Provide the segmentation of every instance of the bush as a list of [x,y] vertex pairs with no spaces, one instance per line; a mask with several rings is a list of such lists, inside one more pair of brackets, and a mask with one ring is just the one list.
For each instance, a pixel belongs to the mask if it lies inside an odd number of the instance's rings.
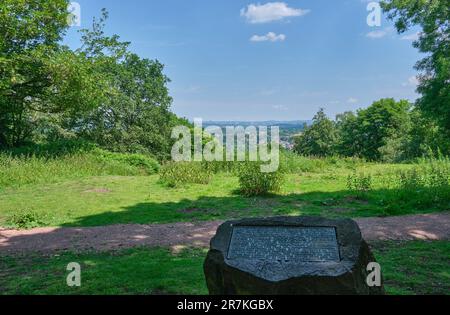
[[415,209],[428,210],[432,209],[447,210],[450,206],[450,160],[447,158],[439,159],[424,159],[413,165],[406,165],[400,169],[394,169],[390,171],[386,169],[381,176],[379,183],[381,189],[379,194],[383,195],[379,205],[383,207],[386,215],[394,215],[401,214],[406,210]]
[[358,174],[356,172],[351,175],[348,176],[347,181],[347,187],[350,191],[354,192],[357,196],[358,197],[362,198],[366,197],[368,192],[372,190],[372,177],[370,174],[366,175],[362,173]]
[[413,169],[399,172],[396,177],[396,184],[399,191],[399,198],[414,198],[421,206],[425,207],[434,206],[440,204],[448,204],[450,199],[450,161],[447,159],[431,160],[423,161],[415,166]]
[[160,181],[170,187],[176,187],[181,186],[187,184],[208,184],[211,179],[212,175],[212,171],[205,167],[205,165],[201,162],[171,162],[166,164],[161,168],[160,173]]
[[203,167],[209,171],[210,171],[215,174],[222,172],[228,173],[232,173],[234,172],[236,163],[233,161],[203,161],[202,163]]
[[431,160],[422,161],[413,168],[409,170],[397,172],[397,176],[399,188],[407,190],[418,190],[426,188],[446,189],[450,187],[450,161],[446,159],[437,160],[433,159]]
[[43,223],[40,218],[38,214],[32,211],[26,211],[21,213],[15,214],[7,220],[7,224],[11,226],[12,227],[19,229],[31,229],[43,225]]
[[284,171],[280,168],[278,171],[270,173],[265,173],[261,172],[261,162],[244,162],[240,163],[237,171],[238,173],[240,188],[241,193],[246,196],[255,196],[278,192],[280,191],[282,184],[284,180]]

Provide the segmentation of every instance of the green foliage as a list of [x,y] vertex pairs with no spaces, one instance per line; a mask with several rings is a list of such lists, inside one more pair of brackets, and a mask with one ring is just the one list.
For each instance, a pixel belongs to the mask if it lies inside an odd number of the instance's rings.
[[355,113],[351,112],[346,112],[336,116],[336,124],[337,132],[338,136],[336,148],[337,153],[343,156],[361,156],[362,148],[364,144],[359,139],[358,130],[360,127],[358,117]]
[[395,137],[390,137],[385,140],[385,144],[378,149],[380,156],[380,161],[387,163],[398,163],[406,160],[407,159],[405,146],[407,145],[405,142],[406,140],[404,136],[399,136]]
[[409,102],[404,100],[397,102],[393,99],[382,99],[373,103],[369,108],[358,111],[357,120],[357,126],[355,130],[354,138],[359,144],[361,151],[356,153],[365,158],[371,160],[380,160],[382,155],[379,149],[387,144],[388,139],[396,137],[408,131],[409,121],[408,111],[410,107]]
[[[240,187],[238,173],[217,173],[207,185],[182,185],[178,188],[168,190],[167,185],[161,185],[158,175],[142,176],[142,170],[113,162],[105,164],[91,157],[80,161],[65,155],[57,159],[40,159],[38,163],[11,168],[6,189],[0,189],[0,226],[7,226],[7,220],[15,214],[28,211],[37,212],[43,226],[96,226],[132,223],[138,224],[188,222],[195,220],[213,221],[234,218],[286,215],[318,215],[331,218],[344,217],[350,218],[418,214],[446,211],[450,208],[450,195],[442,188],[437,189],[427,185],[418,189],[406,189],[401,184],[399,174],[417,167],[425,167],[432,161],[426,160],[416,164],[403,164],[399,165],[368,163],[358,160],[330,158],[312,161],[312,172],[285,173],[281,193],[250,198],[238,193]],[[348,176],[357,173],[372,176],[372,189],[360,198],[346,187]],[[5,178],[2,173],[0,183],[4,188]],[[2,172],[10,169],[0,166]],[[300,162],[306,161],[302,156]]]
[[404,159],[410,160],[419,157],[438,158],[442,152],[450,155],[450,139],[442,128],[436,122],[423,114],[421,110],[415,108],[410,115],[410,119],[413,125],[409,133],[405,136],[405,140],[403,148],[404,155]]
[[450,153],[450,139],[443,128],[424,114],[419,108],[411,106],[407,101],[403,100],[396,102],[393,98],[377,100],[369,108],[359,110],[355,113],[347,112],[336,116],[336,122],[329,120],[321,110],[315,117],[312,127],[306,127],[304,133],[295,139],[295,152],[307,156],[331,157],[337,155],[347,157],[358,157],[368,160],[394,163],[411,160],[425,155],[436,158],[440,152]]
[[9,148],[19,146],[34,140],[43,118],[61,115],[79,113],[99,105],[103,99],[103,93],[106,89],[102,77],[94,71],[92,62],[83,56],[70,50],[66,46],[61,46],[59,42],[67,27],[67,21],[68,13],[67,9],[68,1],[62,0],[39,1],[5,0],[0,5],[0,30],[2,34],[0,42],[0,146]]
[[321,109],[314,117],[312,126],[306,128],[300,136],[296,137],[294,151],[302,155],[309,156],[317,156],[321,157],[326,156],[333,155],[336,142],[336,130],[335,123],[327,117],[323,109]]
[[432,159],[430,160],[425,160],[414,166],[411,170],[399,171],[396,175],[396,185],[399,190],[399,198],[405,199],[408,198],[414,198],[422,206],[429,206],[433,204],[447,204],[450,199],[450,159]]
[[40,217],[36,212],[30,211],[26,211],[18,213],[17,213],[11,216],[7,221],[8,226],[15,227],[13,228],[20,229],[30,229],[41,226],[43,223]]
[[240,191],[243,195],[248,196],[257,196],[264,195],[270,193],[275,193],[280,191],[283,183],[284,178],[284,174],[283,170],[279,169],[276,171],[267,173],[261,172],[261,162],[241,162],[237,170],[239,181],[240,187]]
[[234,173],[236,169],[238,163],[234,162],[222,161],[203,161],[202,163],[204,168],[211,172],[215,174],[222,172],[229,173]]
[[141,154],[131,154],[115,153],[99,149],[94,153],[100,160],[106,163],[116,162],[122,164],[131,166],[140,169],[144,170],[147,175],[155,174],[159,171],[160,167],[159,163],[154,159],[148,156]]
[[280,156],[280,163],[285,171],[285,172],[294,174],[297,173],[322,173],[325,171],[334,171],[338,169],[353,169],[366,163],[364,160],[356,157],[346,157],[332,156],[320,158],[314,157],[306,157],[287,150],[282,150]]
[[76,154],[86,153],[94,151],[97,147],[94,143],[82,140],[61,140],[53,142],[34,144],[10,149],[4,152],[16,157],[33,157],[52,158],[59,157]]
[[68,11],[67,13],[68,0],[49,0],[45,1],[37,0],[3,0],[0,4],[0,32],[2,35],[0,38],[0,52],[10,54],[20,53],[31,50],[40,46],[56,46],[63,33],[68,27],[67,23]]
[[304,133],[297,137],[294,150],[301,155],[310,156],[328,157],[338,155],[350,157],[358,157],[375,161],[395,162],[404,159],[406,155],[408,139],[406,136],[411,129],[410,110],[410,104],[404,100],[397,102],[393,99],[381,99],[366,109],[359,110],[356,114],[348,112],[336,116],[336,121],[329,120],[321,109],[313,119],[313,125],[305,129]]
[[0,38],[0,148],[14,148],[32,143],[51,142],[60,140],[85,139],[95,143],[110,151],[126,153],[138,153],[155,156],[161,161],[168,159],[172,142],[170,132],[172,126],[185,123],[169,111],[172,100],[167,89],[169,79],[163,74],[164,66],[157,60],[144,59],[129,51],[129,43],[120,41],[117,35],[107,36],[103,30],[109,14],[103,9],[101,19],[94,19],[92,28],[81,30],[82,48],[73,51],[59,42],[67,27],[67,0],[38,1],[6,0],[0,4],[0,31],[5,35]]
[[423,96],[416,102],[420,109],[447,130],[447,136],[450,131],[450,92],[450,47],[449,43],[450,31],[450,8],[448,0],[412,1],[406,0],[385,0],[380,3],[390,19],[394,20],[397,29],[399,33],[403,33],[417,26],[421,28],[419,39],[413,43],[414,47],[419,49],[420,53],[425,53],[427,56],[416,64],[416,69],[420,71],[418,92]]
[[120,41],[117,35],[109,37],[104,34],[105,22],[109,15],[104,10],[102,17],[98,20],[94,20],[92,30],[85,29],[81,31],[82,35],[83,48],[80,52],[94,62],[96,72],[106,79],[108,87],[108,97],[103,103],[79,119],[71,121],[71,127],[77,130],[78,135],[90,140],[111,151],[124,152],[150,153],[162,160],[168,159],[172,142],[170,138],[172,125],[179,123],[177,119],[169,110],[172,100],[169,95],[167,85],[170,80],[167,76],[163,74],[164,66],[157,60],[143,59],[128,50],[129,43]]
[[212,175],[212,171],[206,167],[202,162],[170,162],[164,165],[163,165],[160,171],[160,181],[170,187],[179,187],[188,184],[208,184],[211,179]]
[[[159,168],[159,164],[152,158],[144,155],[132,154],[111,153],[94,147],[91,147],[87,144],[83,147],[76,146],[72,143],[75,147],[62,149],[63,145],[59,147],[50,145],[46,147],[35,146],[31,148],[24,148],[13,150],[13,153],[0,153],[0,189],[8,187],[13,187],[41,183],[54,183],[69,179],[82,178],[92,176],[102,176],[109,175],[130,176],[147,175],[156,173]],[[33,148],[38,148],[37,154],[32,153]]]
[[347,177],[347,188],[354,193],[360,198],[364,198],[368,195],[366,194],[371,191],[373,186],[372,176],[369,174],[367,175],[363,173],[359,173],[355,172]]

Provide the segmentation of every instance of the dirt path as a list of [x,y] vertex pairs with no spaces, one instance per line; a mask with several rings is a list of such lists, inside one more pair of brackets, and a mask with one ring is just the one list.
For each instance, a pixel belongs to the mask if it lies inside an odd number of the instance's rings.
[[[80,251],[89,250],[95,250],[100,251],[127,248],[138,246],[169,247],[176,251],[188,246],[201,247],[207,247],[212,236],[221,222],[182,223],[154,225],[117,225],[101,227],[83,228],[40,228],[24,231],[0,229],[0,254],[39,252],[50,252],[64,250]],[[361,218],[356,220],[360,226],[365,239],[369,241],[384,240],[450,240],[450,213],[381,218]]]

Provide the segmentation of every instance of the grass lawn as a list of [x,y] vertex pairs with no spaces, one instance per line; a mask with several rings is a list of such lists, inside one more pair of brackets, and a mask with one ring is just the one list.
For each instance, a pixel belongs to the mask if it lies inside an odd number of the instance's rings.
[[[207,294],[202,266],[206,251],[198,249],[190,249],[176,255],[165,249],[154,249],[140,248],[117,252],[99,253],[83,253],[77,254],[67,253],[48,256],[4,257],[0,260],[0,294],[162,294]],[[386,289],[389,294],[450,294],[450,242],[424,242],[416,241],[404,243],[384,242],[374,244],[375,254],[382,267],[386,284]],[[69,288],[66,284],[66,265],[71,262],[78,262],[81,266],[82,284],[80,288]]]
[[19,187],[0,189],[0,226],[18,227],[16,221],[29,213],[33,214],[31,226],[97,226],[126,223],[163,223],[198,220],[213,220],[257,216],[292,215],[320,215],[328,217],[364,217],[397,215],[433,212],[450,209],[450,200],[445,204],[433,203],[433,199],[426,202],[411,196],[385,187],[383,181],[390,172],[403,166],[370,164],[361,170],[374,175],[374,188],[363,198],[356,198],[347,188],[347,176],[353,171],[346,169],[339,169],[317,173],[289,174],[280,194],[264,197],[248,198],[240,196],[237,192],[239,187],[237,178],[227,174],[216,174],[209,185],[192,185],[181,188],[170,188],[158,183],[158,175],[148,176],[113,176],[91,177],[48,184],[38,184]]

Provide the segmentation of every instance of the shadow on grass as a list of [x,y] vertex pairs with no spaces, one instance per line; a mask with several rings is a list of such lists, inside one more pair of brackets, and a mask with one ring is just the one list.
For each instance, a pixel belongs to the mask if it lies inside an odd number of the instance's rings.
[[179,222],[208,221],[243,218],[247,217],[293,215],[306,215],[321,216],[331,218],[384,217],[437,212],[450,210],[450,197],[447,199],[442,196],[438,196],[432,191],[409,192],[398,190],[379,189],[358,196],[348,191],[322,192],[318,191],[298,194],[277,195],[273,194],[255,197],[242,197],[237,190],[230,196],[223,197],[203,196],[196,199],[184,199],[174,202],[145,202],[121,209],[113,210],[79,218],[74,222],[62,226],[70,227],[99,226],[117,224],[155,224]]
[[[278,195],[250,198],[237,196],[221,197],[203,197],[193,200],[186,199],[176,202],[151,202],[141,203],[116,211],[110,211],[78,218],[74,223],[64,225],[60,228],[44,228],[25,231],[0,230],[0,254],[11,252],[55,251],[68,249],[75,250],[107,250],[141,246],[159,246],[171,248],[176,251],[189,247],[207,247],[219,224],[224,220],[251,217],[295,215],[312,215],[333,218],[361,218],[357,221],[368,239],[448,239],[449,234],[450,218],[445,215],[445,223],[440,216],[424,216],[406,219],[402,217],[386,218],[386,208],[379,206],[380,196],[385,200],[389,193],[400,197],[396,191],[372,191],[366,199],[356,198],[347,191],[338,192],[315,192],[300,194]],[[405,197],[404,203],[400,203],[394,209],[396,215],[436,212],[436,210],[407,207],[415,199]]]

